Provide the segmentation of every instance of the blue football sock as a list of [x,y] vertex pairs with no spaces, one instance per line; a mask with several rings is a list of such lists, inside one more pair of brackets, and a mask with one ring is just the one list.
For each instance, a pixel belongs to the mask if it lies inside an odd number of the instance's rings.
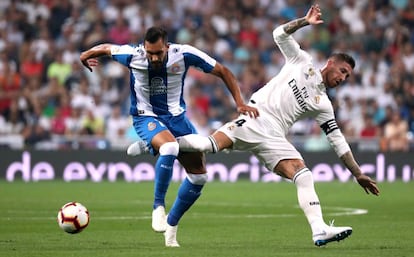
[[155,166],[154,201],[153,207],[154,209],[158,206],[165,206],[165,198],[171,179],[173,171],[173,166],[176,156],[172,155],[160,155],[157,161]]
[[204,185],[197,185],[193,184],[186,178],[182,183],[179,189],[177,198],[176,199],[168,215],[168,219],[167,221],[169,225],[173,226],[177,225],[179,221],[184,214],[194,203],[198,199],[201,194],[201,191]]

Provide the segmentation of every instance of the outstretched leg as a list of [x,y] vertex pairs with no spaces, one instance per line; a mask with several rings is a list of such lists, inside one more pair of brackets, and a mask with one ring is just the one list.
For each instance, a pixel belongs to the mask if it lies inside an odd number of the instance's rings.
[[[196,134],[190,134],[183,136],[177,138],[179,145],[180,150],[186,152],[196,152],[215,153],[227,148],[231,148],[233,143],[228,136],[221,132],[217,130],[213,135],[207,136],[203,136]],[[147,145],[145,141],[141,140],[135,142],[128,146],[127,151],[127,155],[134,156],[150,153],[150,150]]]
[[321,246],[333,241],[339,241],[345,239],[352,233],[352,227],[334,227],[332,223],[330,227],[324,222],[320,202],[314,187],[314,183],[311,171],[304,165],[303,161],[294,159],[295,160],[283,160],[276,166],[275,170],[278,170],[278,173],[285,177],[289,178],[296,184],[298,201],[300,207],[303,211],[307,219],[312,231],[312,238],[316,246]]
[[220,131],[216,131],[214,134],[207,137],[196,134],[191,134],[187,135],[177,138],[180,147],[180,151],[197,152],[206,152],[206,153],[210,152],[215,153],[220,151],[224,149],[231,148],[233,144],[231,140],[227,135]]

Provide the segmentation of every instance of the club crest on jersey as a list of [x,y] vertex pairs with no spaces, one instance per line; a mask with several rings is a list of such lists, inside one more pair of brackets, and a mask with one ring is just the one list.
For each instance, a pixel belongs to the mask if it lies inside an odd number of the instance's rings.
[[314,72],[313,68],[309,68],[309,69],[308,73],[310,77],[311,76],[315,75],[315,70]]
[[314,72],[313,68],[309,68],[308,72],[304,74],[305,76],[306,81],[310,76],[314,76],[315,74],[315,70]]
[[180,70],[180,65],[177,63],[175,63],[171,66],[170,71],[173,73],[178,73]]
[[152,122],[149,122],[147,125],[147,127],[149,131],[153,131],[157,126],[156,123]]

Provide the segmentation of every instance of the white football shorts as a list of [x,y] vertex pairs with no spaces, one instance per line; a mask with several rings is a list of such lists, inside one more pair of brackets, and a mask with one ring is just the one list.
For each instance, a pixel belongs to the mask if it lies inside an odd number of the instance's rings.
[[303,158],[293,145],[287,140],[282,130],[275,128],[274,124],[269,124],[262,112],[258,118],[251,118],[247,115],[241,115],[236,119],[223,125],[223,126],[217,130],[227,135],[233,142],[233,150],[246,151],[252,152],[266,168],[273,172],[280,160],[289,159],[299,159],[303,160]]

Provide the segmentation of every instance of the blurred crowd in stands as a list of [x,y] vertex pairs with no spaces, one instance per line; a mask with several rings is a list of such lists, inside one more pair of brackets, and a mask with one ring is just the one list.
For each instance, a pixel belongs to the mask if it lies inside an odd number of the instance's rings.
[[[137,138],[129,116],[129,81],[128,70],[108,58],[100,59],[100,65],[91,73],[79,63],[80,52],[96,44],[107,42],[118,44],[141,44],[145,29],[156,24],[168,30],[170,42],[190,44],[203,50],[229,68],[237,76],[242,93],[246,99],[279,71],[285,60],[272,39],[272,31],[278,25],[294,18],[302,17],[314,1],[294,0],[68,0],[1,0],[0,5],[0,145],[15,148],[67,148],[80,147],[79,142],[86,143],[82,147],[123,148]],[[310,26],[294,34],[304,50],[312,54],[316,67],[322,67],[330,53],[338,51],[350,53],[356,60],[357,65],[352,76],[346,84],[328,92],[334,105],[338,122],[345,136],[352,142],[360,143],[359,148],[384,151],[413,151],[414,115],[414,0],[326,0],[318,1],[323,11],[324,25]],[[186,82],[187,113],[201,134],[207,134],[236,115],[234,105],[228,92],[220,80],[191,69]],[[304,120],[294,125],[290,132],[293,142],[310,151],[326,150],[330,146],[313,120]]]

